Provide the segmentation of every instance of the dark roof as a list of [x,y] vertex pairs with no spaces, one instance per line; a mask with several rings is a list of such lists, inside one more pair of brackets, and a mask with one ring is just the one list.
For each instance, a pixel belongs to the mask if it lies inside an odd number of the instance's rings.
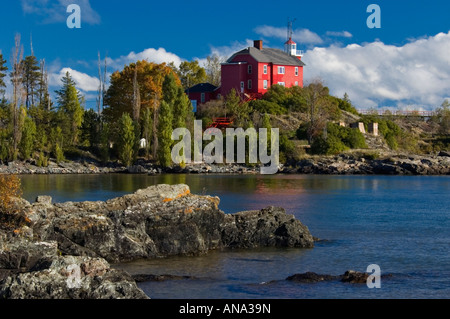
[[279,65],[305,66],[301,60],[294,56],[292,56],[283,51],[279,49],[268,48],[264,48],[260,50],[254,47],[250,47],[240,51],[236,53],[231,57],[227,61],[227,63],[237,62],[239,61],[233,61],[236,56],[249,54],[258,62],[267,63],[271,63]]
[[214,91],[218,88],[217,87],[209,83],[200,83],[186,90],[186,92],[193,93],[214,92],[212,91]]

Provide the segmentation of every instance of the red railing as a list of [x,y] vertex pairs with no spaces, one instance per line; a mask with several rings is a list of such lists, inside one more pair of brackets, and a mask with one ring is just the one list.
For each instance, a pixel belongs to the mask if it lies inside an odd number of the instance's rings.
[[216,128],[221,129],[229,127],[232,123],[233,125],[233,120],[230,118],[222,117],[220,118],[216,118],[214,121],[208,128]]

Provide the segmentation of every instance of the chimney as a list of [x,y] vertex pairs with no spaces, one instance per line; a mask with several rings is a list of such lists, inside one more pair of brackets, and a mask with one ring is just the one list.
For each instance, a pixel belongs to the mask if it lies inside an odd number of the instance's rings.
[[263,48],[263,41],[261,40],[254,40],[254,47],[260,50],[264,49]]

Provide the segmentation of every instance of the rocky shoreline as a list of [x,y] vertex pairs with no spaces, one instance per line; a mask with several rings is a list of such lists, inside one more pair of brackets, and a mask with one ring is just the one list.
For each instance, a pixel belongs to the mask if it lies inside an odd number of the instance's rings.
[[279,173],[294,174],[316,174],[339,175],[450,175],[450,153],[446,152],[440,152],[440,154],[424,156],[420,155],[394,154],[374,159],[369,155],[362,155],[354,156],[350,154],[344,154],[336,156],[326,157],[313,157],[308,159],[304,159],[290,166],[286,166],[281,169]]
[[226,214],[218,208],[220,198],[191,194],[188,185],[156,185],[128,195],[103,202],[72,202],[53,204],[50,196],[39,196],[34,204],[21,199],[16,199],[17,214],[23,216],[24,223],[14,229],[0,229],[0,299],[149,299],[137,286],[136,282],[128,273],[112,268],[109,264],[145,258],[158,258],[176,255],[190,256],[204,254],[212,250],[240,248],[249,249],[259,247],[287,247],[314,248],[314,240],[307,227],[279,207],[269,207],[255,211],[247,211],[234,214]]
[[[317,174],[340,175],[450,175],[450,152],[442,151],[434,155],[422,155],[389,153],[381,155],[351,153],[332,156],[308,156],[301,160],[280,165],[278,174]],[[0,164],[0,173],[24,175],[33,174],[111,174],[116,173],[157,175],[166,173],[171,174],[260,174],[260,165],[250,166],[235,164],[190,164],[183,167],[176,166],[169,168],[162,168],[150,162],[139,160],[133,166],[125,167],[117,163],[111,163],[105,166],[97,162],[73,161],[57,163],[50,161],[48,167],[38,167],[32,162],[22,162],[18,161]]]

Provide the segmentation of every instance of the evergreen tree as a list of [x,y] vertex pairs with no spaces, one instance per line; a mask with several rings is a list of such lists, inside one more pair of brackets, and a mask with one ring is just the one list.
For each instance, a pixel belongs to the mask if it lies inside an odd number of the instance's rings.
[[3,54],[0,53],[0,99],[2,99],[5,93],[6,84],[4,81],[5,76],[6,78],[8,67],[6,66],[6,62],[8,62],[3,58]]
[[58,116],[66,140],[69,146],[73,146],[77,144],[79,135],[80,127],[81,127],[84,113],[81,100],[83,99],[77,90],[74,81],[68,71],[62,81],[63,85],[61,90],[57,91],[57,100],[59,105]]
[[267,113],[265,114],[264,115],[262,121],[262,128],[266,128],[267,130],[267,148],[269,154],[271,150],[271,131],[272,127],[270,121],[270,117]]
[[28,108],[35,104],[39,97],[39,89],[38,91],[40,76],[41,78],[40,69],[41,69],[38,61],[35,56],[31,55],[26,57],[22,62],[23,66],[23,77],[22,79],[25,92],[25,104],[27,108]]
[[124,113],[119,121],[118,143],[119,151],[119,158],[122,163],[127,167],[131,165],[134,157],[134,151],[136,140],[135,134],[135,130],[132,119],[128,113]]
[[93,109],[89,109],[84,112],[83,121],[80,131],[81,143],[85,146],[89,147],[93,147],[99,144],[100,140],[100,134],[99,129],[100,125],[100,116]]
[[64,161],[64,150],[63,152],[64,138],[63,131],[59,126],[55,127],[52,127],[50,135],[50,140],[52,147],[52,152],[54,156],[56,159],[57,163]]
[[26,116],[24,120],[24,124],[22,129],[22,133],[21,140],[19,144],[19,150],[24,160],[30,159],[34,150],[35,144],[36,130],[36,126],[34,122],[30,117]]
[[178,90],[173,109],[173,128],[184,128],[188,126],[187,124],[193,121],[193,114],[192,105],[187,95],[183,91],[182,87],[178,87]]
[[145,145],[144,147],[145,151],[145,155],[148,160],[150,152],[151,144],[151,140],[153,124],[153,116],[151,110],[148,108],[146,108],[143,113],[142,116],[142,125],[141,123],[142,131],[142,136],[145,140]]
[[170,73],[165,76],[162,86],[163,98],[165,102],[171,106],[173,106],[177,97],[178,93],[178,87],[174,76],[173,73]]
[[158,123],[158,160],[159,164],[164,167],[169,167],[171,164],[171,151],[172,141],[171,137],[173,129],[172,124],[173,120],[173,116],[172,111],[169,104],[163,100],[161,103],[159,112]]

